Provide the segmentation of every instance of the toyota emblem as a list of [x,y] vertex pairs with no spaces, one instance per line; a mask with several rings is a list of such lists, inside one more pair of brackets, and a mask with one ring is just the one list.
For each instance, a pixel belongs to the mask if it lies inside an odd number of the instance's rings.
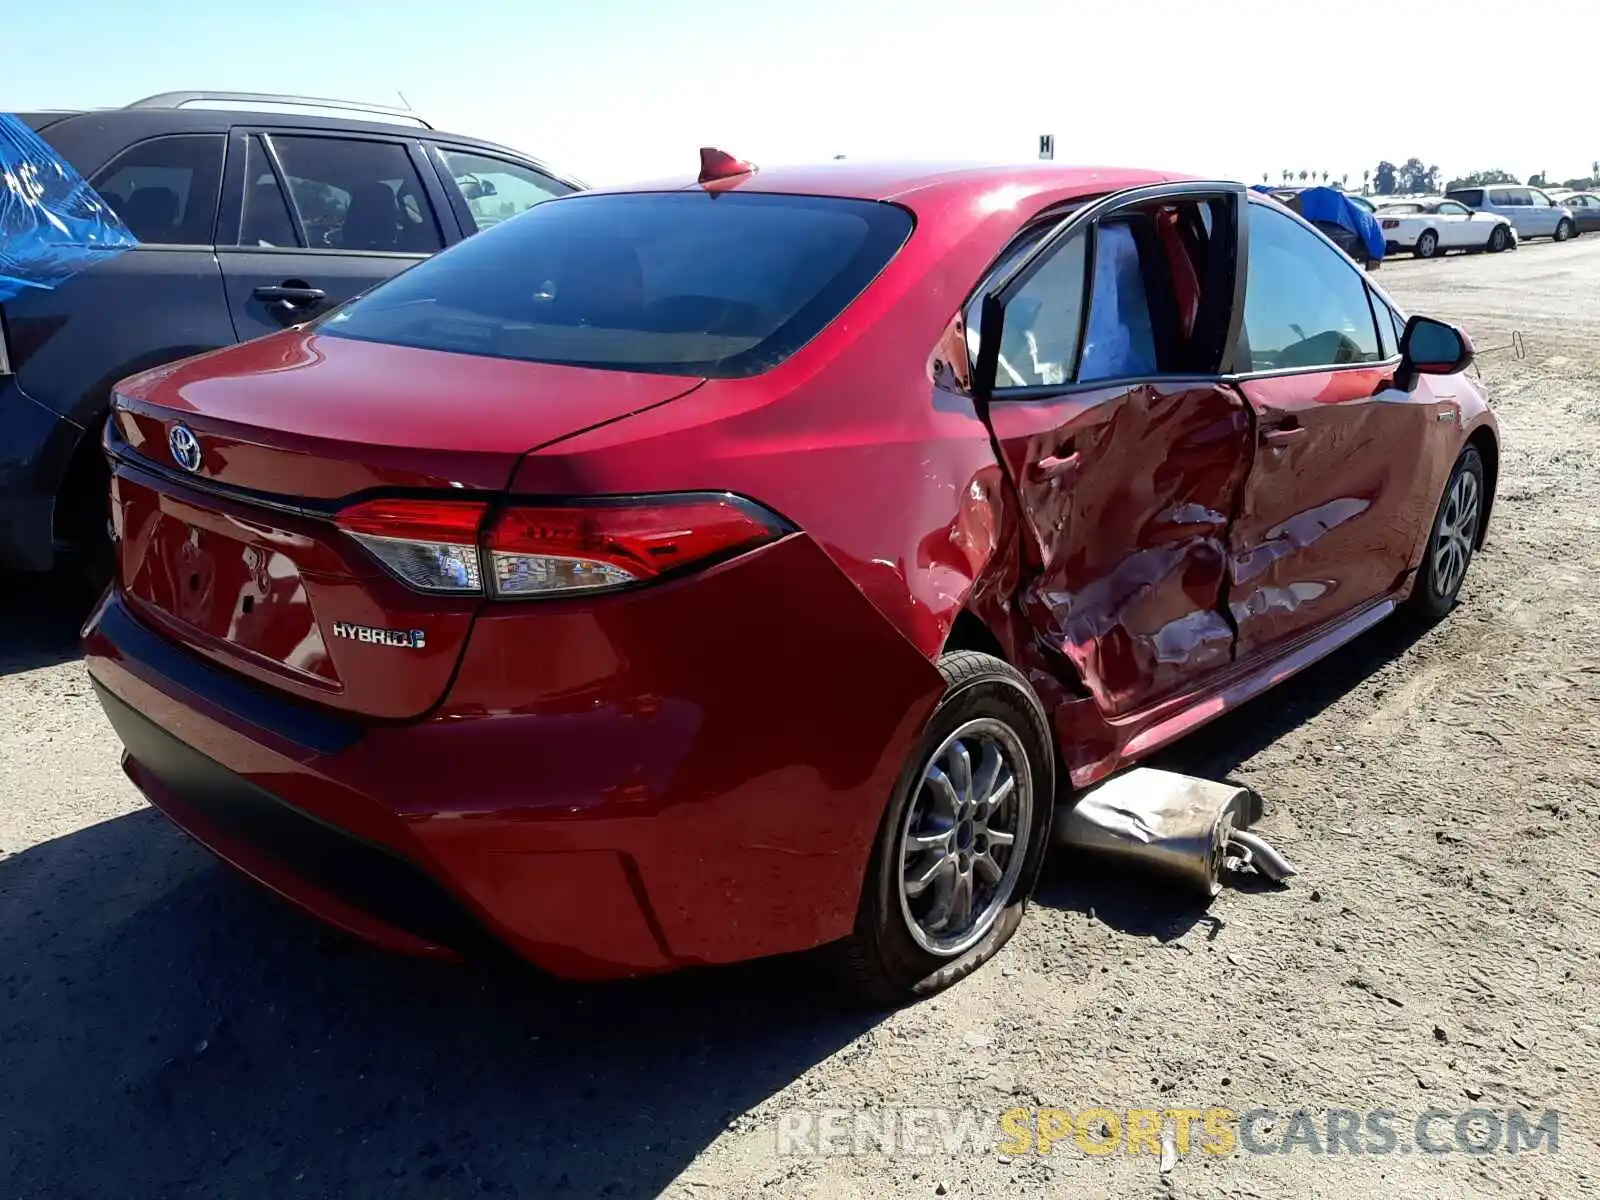
[[198,471],[201,464],[201,448],[196,436],[186,425],[178,424],[172,427],[169,433],[169,445],[173,458],[180,467],[191,472]]

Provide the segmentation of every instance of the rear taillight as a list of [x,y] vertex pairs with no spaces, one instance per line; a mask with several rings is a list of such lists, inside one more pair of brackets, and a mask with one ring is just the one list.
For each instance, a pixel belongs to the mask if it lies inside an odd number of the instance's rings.
[[691,494],[577,505],[513,505],[497,513],[480,542],[480,530],[489,506],[480,502],[407,500],[369,500],[339,513],[337,524],[406,584],[423,591],[520,598],[602,591],[629,586],[737,554],[785,535],[790,529],[782,520],[752,502],[725,494]]
[[1396,219],[1385,219],[1381,221],[1381,228],[1386,229],[1390,229],[1399,228],[1400,222]]
[[488,506],[484,503],[394,499],[363,502],[338,514],[337,524],[400,579],[412,587],[429,592],[473,594],[484,590],[476,536]]
[[757,506],[730,495],[659,496],[627,503],[553,507],[512,506],[497,518],[487,538],[493,589],[500,596],[519,597],[602,590],[634,584],[698,564],[703,565],[773,540],[787,531],[781,520]]

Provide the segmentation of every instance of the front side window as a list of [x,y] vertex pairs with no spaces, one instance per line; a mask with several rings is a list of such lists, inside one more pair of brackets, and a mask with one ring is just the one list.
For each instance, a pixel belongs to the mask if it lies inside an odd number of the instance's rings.
[[529,167],[495,157],[440,147],[440,153],[447,170],[479,231],[520,213],[546,200],[570,193],[572,189]]
[[310,249],[361,252],[433,253],[443,245],[435,217],[405,146],[398,143],[322,137],[274,135],[271,140],[283,169]]
[[1325,367],[1381,361],[1382,356],[1365,283],[1358,268],[1291,217],[1261,204],[1249,205],[1248,270],[1240,362],[1253,371]]
[[220,134],[165,136],[138,143],[113,160],[94,177],[91,184],[142,243],[161,245],[211,245],[216,218],[224,152],[224,136]]
[[1541,191],[1535,190],[1529,190],[1526,194],[1528,197],[1528,201],[1533,207],[1548,208],[1553,207],[1552,202],[1548,196]]
[[538,205],[412,268],[334,313],[318,326],[326,334],[414,347],[588,368],[732,378],[754,375],[775,367],[821,332],[876,278],[912,233],[912,215],[898,206],[873,201],[763,193],[695,191],[580,195]]

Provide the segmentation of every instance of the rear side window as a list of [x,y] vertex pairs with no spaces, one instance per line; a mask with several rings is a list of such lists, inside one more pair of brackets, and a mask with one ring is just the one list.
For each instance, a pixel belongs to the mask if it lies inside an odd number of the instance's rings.
[[224,149],[223,134],[165,136],[140,142],[125,151],[91,178],[92,185],[142,243],[158,245],[211,245],[216,218]]
[[1506,189],[1496,189],[1488,193],[1490,202],[1497,205],[1510,206],[1519,203],[1515,193]]
[[593,368],[733,378],[753,375],[774,367],[814,337],[871,283],[911,234],[912,218],[900,207],[872,201],[756,193],[698,191],[584,195],[536,205],[402,274],[328,317],[318,327],[327,334],[415,347]]
[[277,152],[310,249],[364,252],[432,253],[442,246],[438,224],[405,146],[398,143],[323,137],[272,135],[270,144]]
[[1484,194],[1482,189],[1464,189],[1449,193],[1450,197],[1470,207],[1478,207],[1484,203]]

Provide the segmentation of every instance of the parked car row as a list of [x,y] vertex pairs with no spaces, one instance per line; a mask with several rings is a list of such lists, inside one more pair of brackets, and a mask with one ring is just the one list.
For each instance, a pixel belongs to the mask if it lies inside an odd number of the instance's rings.
[[1455,188],[1442,197],[1408,197],[1379,201],[1375,210],[1389,253],[1405,249],[1420,258],[1431,258],[1453,250],[1499,252],[1532,238],[1547,237],[1557,242],[1600,229],[1600,197],[1592,193],[1566,193],[1554,198],[1543,189],[1518,185]]

